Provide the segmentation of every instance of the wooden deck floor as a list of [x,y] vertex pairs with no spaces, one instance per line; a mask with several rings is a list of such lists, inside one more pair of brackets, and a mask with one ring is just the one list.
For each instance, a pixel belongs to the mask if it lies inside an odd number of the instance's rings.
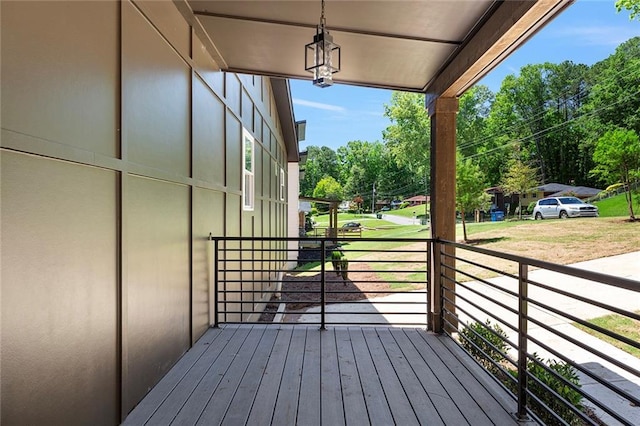
[[217,329],[210,329],[128,416],[124,425],[202,424],[255,425],[418,425],[508,425],[517,423],[510,413],[515,411],[515,404],[448,336],[439,336],[414,328],[370,328],[364,327],[334,328],[319,332],[318,327],[277,325],[238,326],[227,325]]

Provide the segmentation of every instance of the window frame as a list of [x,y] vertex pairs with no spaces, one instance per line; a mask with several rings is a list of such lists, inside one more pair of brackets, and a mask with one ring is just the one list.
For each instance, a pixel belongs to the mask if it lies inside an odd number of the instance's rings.
[[285,181],[285,176],[284,169],[280,167],[280,181],[279,188],[280,194],[279,192],[280,197],[280,201],[284,201],[285,199],[285,188],[286,190]]
[[[255,207],[255,139],[251,133],[247,129],[243,127],[242,138],[242,185],[243,211],[254,211]],[[250,170],[247,169],[247,144],[250,143],[250,158],[249,160]]]

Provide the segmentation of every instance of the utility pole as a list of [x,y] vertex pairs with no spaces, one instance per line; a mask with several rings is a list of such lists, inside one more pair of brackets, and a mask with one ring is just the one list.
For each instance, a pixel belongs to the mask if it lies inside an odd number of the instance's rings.
[[375,197],[376,191],[375,186],[375,182],[373,183],[372,196],[372,213],[375,213]]

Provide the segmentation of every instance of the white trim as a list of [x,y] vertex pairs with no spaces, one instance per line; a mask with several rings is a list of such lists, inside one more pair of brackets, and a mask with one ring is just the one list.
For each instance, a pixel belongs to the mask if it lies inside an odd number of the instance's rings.
[[[243,211],[254,211],[255,195],[255,139],[247,129],[243,127],[242,138],[242,181]],[[251,143],[249,151],[250,159],[247,158],[247,144]],[[247,168],[247,164],[249,164],[249,168]]]

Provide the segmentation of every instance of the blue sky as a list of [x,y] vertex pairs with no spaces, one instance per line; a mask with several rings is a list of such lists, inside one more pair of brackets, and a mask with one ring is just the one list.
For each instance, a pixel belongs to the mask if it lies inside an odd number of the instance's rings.
[[[591,65],[610,56],[619,44],[635,36],[640,36],[640,21],[630,21],[628,11],[617,12],[613,0],[579,0],[564,12],[504,61],[480,82],[496,93],[502,80],[507,74],[517,74],[523,65],[548,62],[557,63],[566,60]],[[290,80],[296,120],[307,120],[306,140],[300,143],[301,151],[310,145],[330,147],[334,150],[352,140],[382,141],[382,131],[391,123],[383,116],[385,104],[390,103],[391,91],[342,85],[337,84],[329,88],[322,89],[313,86],[309,81]]]

